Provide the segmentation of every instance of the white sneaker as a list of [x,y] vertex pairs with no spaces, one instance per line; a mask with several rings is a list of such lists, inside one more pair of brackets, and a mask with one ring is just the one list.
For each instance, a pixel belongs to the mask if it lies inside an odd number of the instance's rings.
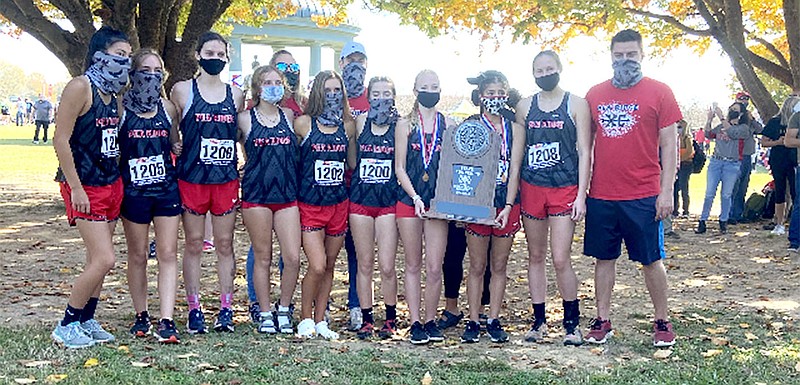
[[357,307],[349,309],[349,313],[350,313],[348,325],[348,330],[353,331],[358,331],[361,327],[363,322],[361,309]]
[[339,334],[329,329],[327,321],[321,321],[315,325],[315,330],[317,335],[321,336],[326,339],[331,340],[336,340],[339,338]]
[[781,225],[779,224],[775,226],[771,232],[771,234],[776,235],[784,235],[785,233],[785,229],[784,225]]
[[297,336],[305,338],[313,338],[316,332],[315,329],[315,322],[311,319],[303,319],[297,326]]

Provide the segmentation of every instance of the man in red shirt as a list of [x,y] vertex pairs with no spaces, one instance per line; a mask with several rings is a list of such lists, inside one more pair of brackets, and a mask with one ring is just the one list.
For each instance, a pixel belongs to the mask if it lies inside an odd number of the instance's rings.
[[629,259],[642,263],[645,280],[655,311],[653,346],[672,346],[676,339],[668,318],[667,292],[668,288],[665,269],[662,263],[663,246],[661,220],[672,214],[677,151],[677,135],[676,124],[682,116],[672,91],[667,85],[642,75],[640,62],[644,58],[641,34],[633,30],[622,30],[612,38],[611,48],[614,77],[591,88],[586,97],[591,109],[594,146],[594,160],[587,205],[584,247],[584,254],[596,258],[595,275],[595,291],[597,307],[597,317],[592,323],[586,342],[602,344],[614,333],[609,319],[611,298],[615,279],[616,261],[621,254],[621,245],[624,240]]

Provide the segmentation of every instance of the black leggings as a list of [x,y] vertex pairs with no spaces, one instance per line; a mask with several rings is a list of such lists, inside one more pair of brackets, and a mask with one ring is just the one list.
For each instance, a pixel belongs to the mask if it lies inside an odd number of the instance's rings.
[[[454,222],[449,222],[448,236],[446,250],[443,261],[443,269],[444,295],[446,299],[458,299],[461,285],[463,280],[464,272],[464,268],[463,263],[467,248],[465,228],[461,227],[457,227]],[[489,304],[489,285],[491,274],[490,263],[488,263],[491,252],[491,243],[488,250],[486,270],[484,277],[484,286],[481,300],[481,304],[485,305]]]
[[788,163],[771,168],[775,184],[775,192],[774,190],[776,204],[781,204],[786,202],[786,194],[787,182],[789,187],[791,196],[792,198],[796,197],[795,176],[794,166]]

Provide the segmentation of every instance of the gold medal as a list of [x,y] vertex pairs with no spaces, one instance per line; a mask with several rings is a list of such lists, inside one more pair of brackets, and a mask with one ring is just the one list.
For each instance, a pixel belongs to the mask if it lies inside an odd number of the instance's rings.
[[508,179],[507,173],[504,173],[502,177],[502,183],[505,184],[507,183]]
[[425,172],[422,178],[423,182],[428,182],[429,180],[429,176],[427,172]]

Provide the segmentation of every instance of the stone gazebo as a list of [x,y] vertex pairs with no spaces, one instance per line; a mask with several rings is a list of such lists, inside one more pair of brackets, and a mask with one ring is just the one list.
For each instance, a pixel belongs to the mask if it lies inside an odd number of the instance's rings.
[[293,5],[298,9],[293,15],[281,19],[270,21],[259,27],[235,24],[230,36],[231,52],[231,60],[229,70],[234,83],[243,72],[241,52],[242,44],[268,45],[272,47],[273,52],[288,47],[310,47],[309,75],[312,77],[321,71],[321,56],[323,47],[328,47],[334,49],[334,63],[338,63],[341,50],[346,43],[352,41],[361,29],[349,24],[341,24],[337,26],[320,27],[312,20],[312,16],[332,16],[334,11],[330,7],[322,6],[318,1],[302,0],[292,0]]

